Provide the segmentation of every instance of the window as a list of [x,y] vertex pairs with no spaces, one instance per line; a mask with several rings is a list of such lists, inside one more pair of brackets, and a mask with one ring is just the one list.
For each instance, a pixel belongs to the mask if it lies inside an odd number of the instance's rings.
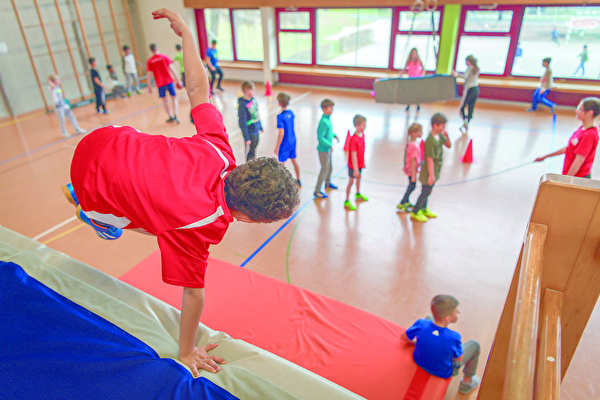
[[[505,70],[508,52],[511,39],[507,37],[468,36],[465,36],[461,38],[457,55],[456,70],[462,72],[466,71],[467,67],[465,61],[466,57],[472,54],[478,61],[478,66],[483,74],[503,75]],[[481,49],[493,49],[493,51],[485,51]]]
[[514,52],[513,38],[518,32],[518,22],[514,17],[521,8],[517,6],[498,6],[493,10],[482,9],[477,6],[464,6],[462,12],[458,46],[455,67],[456,71],[465,72],[467,67],[465,62],[466,56],[473,55],[478,61],[478,66],[482,74],[497,75],[507,75],[509,70],[507,65],[513,58],[509,59],[509,54],[512,47]]
[[427,35],[411,35],[410,40],[407,34],[397,34],[395,42],[394,61],[393,69],[403,69],[405,66],[411,49],[416,48],[423,64],[426,70],[431,71],[435,71],[437,58],[436,57],[435,49],[439,49],[439,38],[436,34],[435,41],[431,34]]
[[387,68],[389,61],[389,55],[392,9],[386,8],[378,9],[318,9],[316,14],[317,26],[316,34],[317,38],[317,64],[324,65],[333,65],[359,67]]
[[280,24],[280,29],[285,30],[291,29],[292,30],[310,30],[310,12],[279,12]]
[[429,12],[421,12],[416,14],[411,11],[401,11],[399,14],[399,22],[398,31],[410,31],[412,26],[412,32],[432,32],[433,28],[432,23],[432,14],[435,26],[435,32],[439,31],[440,13],[439,11]]
[[437,52],[439,51],[440,37],[439,38],[440,29],[441,11],[424,11],[416,14],[406,9],[398,11],[398,30],[395,36],[393,69],[404,69],[411,49],[416,48],[420,58],[426,70],[431,71],[435,71],[437,66]]
[[513,11],[509,10],[479,11],[469,10],[466,14],[464,29],[465,32],[510,32]]
[[263,41],[262,20],[260,10],[253,9],[251,10],[233,10],[233,14],[235,38],[236,60],[259,61],[264,61]]
[[314,9],[309,9],[289,11],[284,9],[277,10],[276,19],[278,35],[278,48],[279,62],[284,63],[313,64],[313,34],[311,30],[311,26],[314,15]]
[[224,61],[230,61],[234,60],[231,21],[229,11],[229,9],[205,9],[205,21],[209,45],[215,39],[218,43],[218,59]]
[[[552,57],[551,66],[554,77],[585,79],[598,79],[600,72],[600,62],[589,62],[600,52],[600,7],[567,7],[526,7],[519,37],[519,45],[512,68],[512,75],[539,76],[543,73],[542,58]],[[583,46],[587,46],[587,57],[590,61],[584,61],[586,55]]]

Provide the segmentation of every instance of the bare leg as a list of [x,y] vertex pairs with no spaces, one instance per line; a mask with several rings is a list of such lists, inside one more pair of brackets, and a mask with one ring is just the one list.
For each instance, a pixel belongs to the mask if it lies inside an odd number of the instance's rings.
[[171,118],[172,118],[169,107],[168,102],[168,100],[166,96],[162,98],[163,102],[163,104],[164,108],[167,113],[170,119]]
[[296,174],[297,180],[300,180],[300,169],[298,163],[297,164],[296,159],[291,159],[291,161],[292,163]]
[[175,119],[177,117],[178,109],[178,101],[177,96],[172,96],[171,98],[173,106],[173,110],[174,114],[173,115]]
[[350,196],[350,192],[353,184],[354,182],[354,178],[350,177],[349,180],[346,191],[346,201],[349,201]]
[[360,188],[361,176],[360,176],[356,178],[356,184],[357,190],[357,194],[361,193]]

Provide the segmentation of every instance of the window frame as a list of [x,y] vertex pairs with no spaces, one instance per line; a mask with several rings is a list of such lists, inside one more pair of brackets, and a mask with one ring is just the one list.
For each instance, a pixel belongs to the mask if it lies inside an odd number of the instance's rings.
[[[247,10],[259,11],[260,14],[260,8],[242,7],[244,8],[230,8],[229,10],[231,29],[232,38],[233,54],[234,57],[233,62],[253,62],[264,63],[264,48],[263,51],[263,56],[261,60],[253,60],[239,59],[237,55],[237,46],[236,37],[234,12],[236,11]],[[261,16],[261,29],[262,27],[262,14]],[[261,40],[265,39],[261,37]],[[262,29],[261,34],[262,36]]]
[[[471,5],[462,7],[461,12],[458,35],[455,47],[455,54],[458,55],[460,43],[463,36],[484,37],[509,37],[510,41],[506,60],[503,73],[501,74],[481,74],[481,76],[498,77],[511,77],[511,73],[523,19],[524,6],[518,5],[499,5],[493,9],[483,8],[481,6]],[[510,28],[508,32],[470,32],[465,31],[466,16],[468,11],[512,11],[513,15]],[[462,61],[455,57],[452,69],[456,70],[457,64]]]
[[[392,18],[392,28],[390,44],[390,52],[388,70],[399,71],[403,68],[395,69],[394,67],[395,57],[396,39],[397,35],[408,35],[410,31],[408,30],[401,30],[399,25],[401,12],[412,12],[409,6],[402,6],[398,7],[394,7]],[[434,10],[440,12],[440,17],[437,31],[436,32],[436,36],[440,37],[440,43],[441,41],[441,36],[440,34],[442,30],[444,10],[444,6],[441,6]],[[432,32],[419,31],[415,32],[413,31],[410,35],[425,36],[431,36]],[[439,47],[437,56],[439,58]],[[422,12],[431,12],[426,10]],[[436,66],[438,61],[436,60]],[[403,63],[399,63],[400,66]]]
[[[309,8],[303,7],[301,8],[296,8],[292,9],[286,8],[277,8],[275,13],[276,35],[277,60],[278,64],[305,66],[316,66],[316,8]],[[280,48],[279,37],[281,32],[294,33],[311,33],[311,63],[306,63],[282,62],[280,58]],[[287,12],[309,12],[309,29],[287,29],[289,28],[282,29],[280,26],[280,14]]]

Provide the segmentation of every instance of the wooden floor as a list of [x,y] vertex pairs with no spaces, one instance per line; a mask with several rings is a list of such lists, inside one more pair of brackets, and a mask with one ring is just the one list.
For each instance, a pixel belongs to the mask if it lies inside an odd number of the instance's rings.
[[[280,230],[284,223],[266,224],[233,223],[222,242],[211,249],[211,256],[239,265],[260,249],[245,267],[336,299],[405,326],[429,313],[429,300],[438,293],[452,294],[460,300],[460,320],[453,327],[466,339],[479,339],[483,349],[478,374],[482,374],[515,266],[540,177],[546,172],[562,172],[562,156],[534,165],[532,159],[566,145],[569,137],[579,125],[572,110],[559,110],[555,123],[547,110],[527,114],[522,107],[479,103],[468,137],[460,135],[457,102],[423,105],[417,118],[413,109],[408,117],[402,106],[376,104],[368,94],[307,88],[274,87],[275,96],[282,88],[291,94],[296,121],[302,187],[301,206],[295,218]],[[156,249],[156,239],[127,231],[117,242],[104,241],[73,217],[75,209],[66,202],[59,186],[69,181],[70,160],[81,135],[62,139],[55,114],[34,113],[14,120],[0,120],[0,224],[41,242],[118,278]],[[431,195],[429,205],[440,216],[424,224],[411,221],[407,214],[396,212],[396,205],[404,192],[407,180],[401,170],[407,125],[416,120],[427,128],[432,113],[445,112],[453,149],[445,150],[442,176]],[[360,204],[354,213],[343,208],[347,175],[341,143],[334,145],[333,162],[334,183],[341,187],[324,200],[312,201],[319,164],[316,149],[316,127],[321,115],[319,104],[326,97],[335,102],[332,124],[342,140],[352,125],[352,118],[357,112],[367,117],[365,169],[361,191],[371,200]],[[146,133],[180,137],[196,132],[187,118],[190,103],[180,91],[180,126],[165,123],[166,115],[157,98],[146,93],[124,100],[109,100],[110,116],[96,115],[93,104],[74,110],[82,127],[89,130],[108,124],[130,125]],[[592,371],[600,370],[600,315],[594,313],[563,384],[563,399],[600,399],[600,382]],[[237,97],[239,83],[225,83],[225,92],[214,97],[214,103],[223,115],[237,159],[242,161],[243,143],[237,123]],[[274,156],[277,104],[269,101],[260,85],[257,90],[264,130],[258,149],[258,155]],[[459,158],[472,137],[475,163],[462,165]],[[459,380],[454,380],[446,397],[454,399]],[[378,354],[368,354],[368,337],[361,351],[376,362]],[[592,175],[600,178],[598,161]],[[420,186],[410,200],[416,201]],[[475,394],[456,398],[475,398]]]

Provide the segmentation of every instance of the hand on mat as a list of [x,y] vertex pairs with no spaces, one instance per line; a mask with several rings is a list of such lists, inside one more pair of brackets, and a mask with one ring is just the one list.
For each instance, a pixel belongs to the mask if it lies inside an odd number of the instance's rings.
[[163,18],[167,18],[171,24],[171,27],[176,34],[181,37],[185,29],[188,29],[186,25],[179,14],[164,8],[157,10],[152,12],[153,17],[155,20]]
[[208,351],[212,350],[219,345],[211,343],[205,346],[199,347],[195,347],[191,353],[184,357],[180,357],[180,361],[189,367],[192,371],[192,373],[195,378],[199,377],[199,369],[203,369],[215,374],[221,369],[218,364],[225,364],[226,362],[223,358],[213,355],[209,355]]

